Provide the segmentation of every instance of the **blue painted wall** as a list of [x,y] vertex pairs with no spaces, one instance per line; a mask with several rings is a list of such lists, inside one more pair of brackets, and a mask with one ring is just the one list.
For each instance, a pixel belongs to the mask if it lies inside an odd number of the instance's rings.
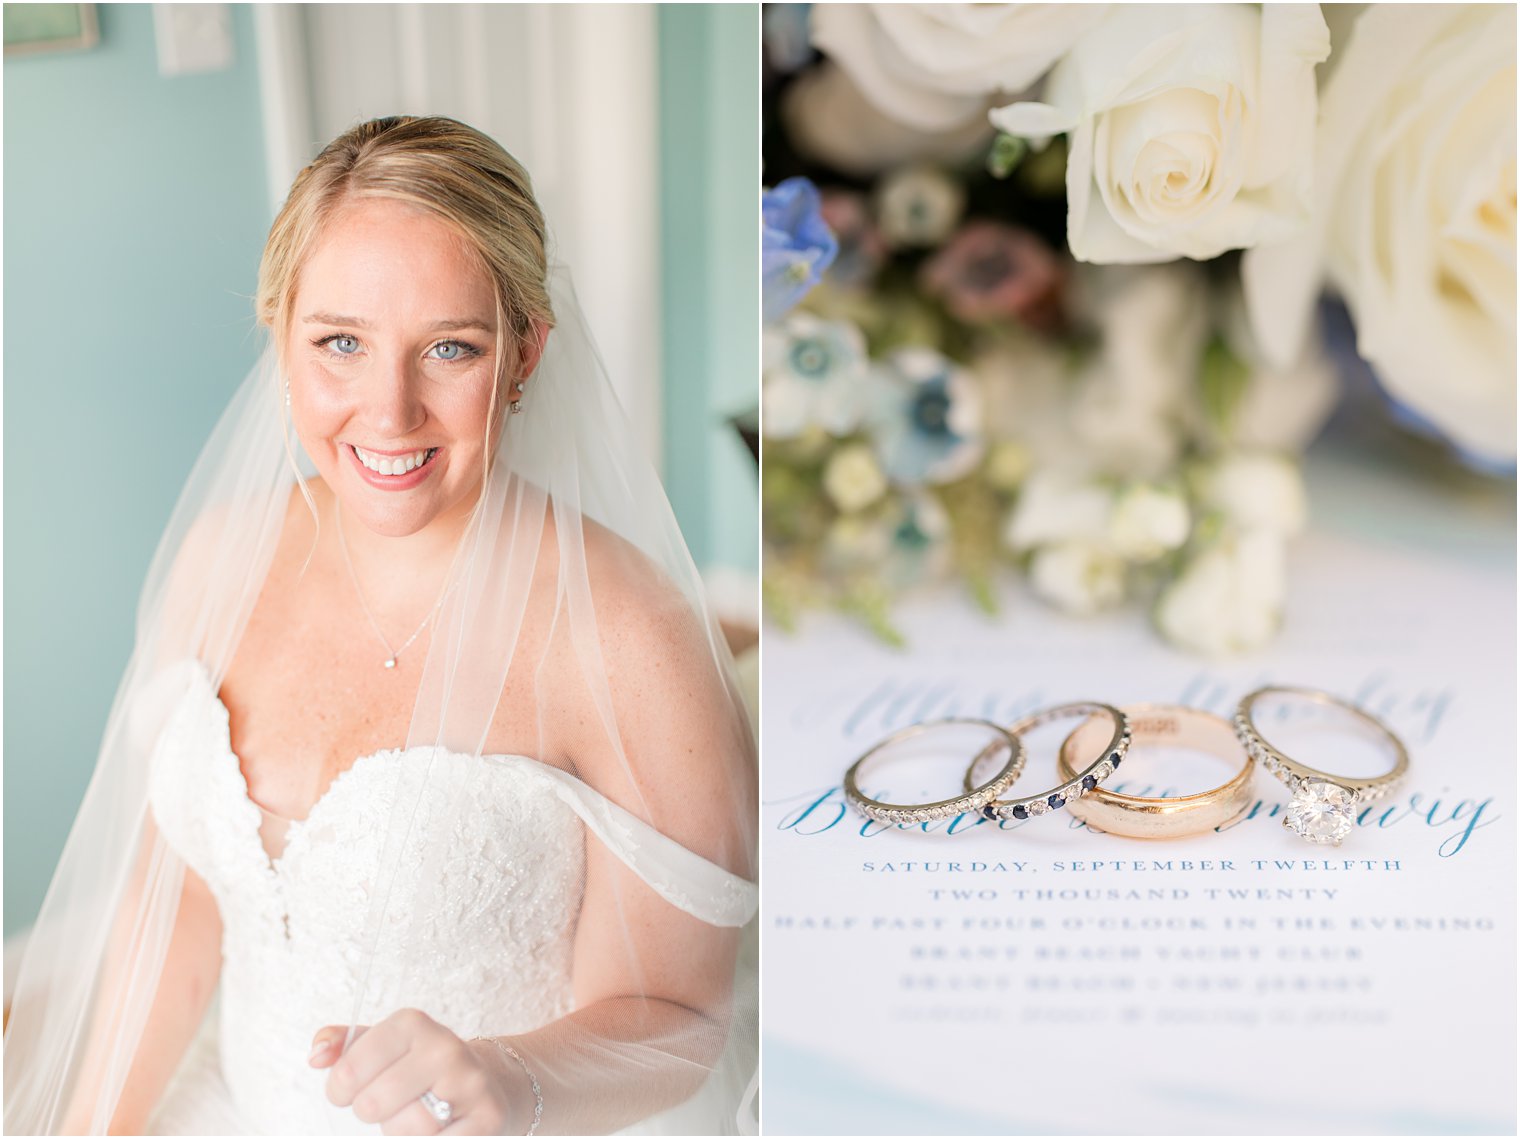
[[226,72],[166,79],[158,76],[150,5],[98,5],[101,43],[87,52],[8,58],[4,67],[4,806],[4,928],[9,933],[34,918],[96,756],[110,701],[130,651],[138,591],[157,539],[197,452],[228,397],[257,354],[250,303],[268,217],[251,12],[235,9],[235,64]]
[[758,401],[759,311],[758,229],[760,54],[758,6],[675,4],[659,9],[662,201],[662,254],[665,265],[664,312],[664,475],[668,492],[698,566],[722,565],[758,574],[758,495],[755,462],[725,419],[754,407]]

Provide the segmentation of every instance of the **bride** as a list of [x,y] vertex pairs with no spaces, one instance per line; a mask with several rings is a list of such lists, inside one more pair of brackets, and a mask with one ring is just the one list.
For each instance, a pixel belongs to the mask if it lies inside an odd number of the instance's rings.
[[256,306],[271,345],[209,440],[165,534],[144,590],[134,654],[112,710],[98,765],[23,961],[5,1039],[5,1125],[8,1133],[318,1133],[455,1134],[731,1131],[741,1124],[754,1055],[753,970],[740,933],[755,911],[753,738],[687,553],[654,472],[633,447],[563,275],[550,266],[545,225],[522,167],[489,138],[448,118],[387,118],[359,125],[333,142],[298,176],[264,248]]

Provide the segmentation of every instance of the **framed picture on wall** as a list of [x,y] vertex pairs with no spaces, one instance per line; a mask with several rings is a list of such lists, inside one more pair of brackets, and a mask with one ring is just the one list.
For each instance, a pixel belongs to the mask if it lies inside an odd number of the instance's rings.
[[94,46],[99,38],[95,4],[38,3],[34,4],[5,4],[3,12],[3,30],[4,52],[6,56],[87,49]]

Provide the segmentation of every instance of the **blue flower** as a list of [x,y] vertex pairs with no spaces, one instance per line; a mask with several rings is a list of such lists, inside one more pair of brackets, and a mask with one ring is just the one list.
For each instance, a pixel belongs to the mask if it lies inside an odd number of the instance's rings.
[[911,486],[949,482],[969,474],[983,452],[980,397],[974,381],[945,357],[927,348],[902,348],[873,370],[871,432],[882,466],[894,483]]
[[867,356],[865,338],[856,326],[842,321],[827,321],[806,312],[795,312],[785,319],[762,330],[763,402],[762,431],[769,438],[795,438],[816,427],[841,437],[852,432],[860,422],[869,393],[867,387]]
[[898,499],[888,517],[892,538],[892,549],[882,566],[882,576],[888,587],[899,590],[944,578],[953,566],[949,517],[944,508],[931,494],[923,491],[909,491]]
[[826,533],[822,547],[823,563],[829,573],[857,577],[864,575],[892,593],[944,578],[953,567],[950,519],[944,508],[929,492],[908,489],[860,513],[845,513],[835,519]]
[[930,522],[937,522],[937,516],[931,516],[924,508],[924,503],[933,503],[931,499],[916,499],[905,503],[904,510],[893,533],[894,544],[903,551],[918,554],[931,547],[944,536],[941,527]]
[[807,178],[793,177],[762,193],[762,287],[764,319],[770,321],[777,320],[792,308],[815,286],[838,253],[837,240],[822,219],[820,194]]

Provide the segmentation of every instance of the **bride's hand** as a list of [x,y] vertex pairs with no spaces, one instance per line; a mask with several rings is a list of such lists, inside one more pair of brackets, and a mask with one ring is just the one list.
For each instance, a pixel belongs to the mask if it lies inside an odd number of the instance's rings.
[[[346,1027],[328,1026],[316,1032],[310,1063],[315,1068],[331,1067],[325,1094],[338,1107],[352,1106],[359,1121],[381,1124],[386,1135],[500,1135],[526,1130],[514,1125],[521,1114],[522,1098],[511,1085],[513,1073],[499,1061],[494,1045],[467,1042],[417,1009],[401,1009],[373,1026],[357,1028],[355,1039],[340,1056]],[[451,1106],[451,1121],[446,1127],[438,1123],[419,1098],[428,1090]]]

